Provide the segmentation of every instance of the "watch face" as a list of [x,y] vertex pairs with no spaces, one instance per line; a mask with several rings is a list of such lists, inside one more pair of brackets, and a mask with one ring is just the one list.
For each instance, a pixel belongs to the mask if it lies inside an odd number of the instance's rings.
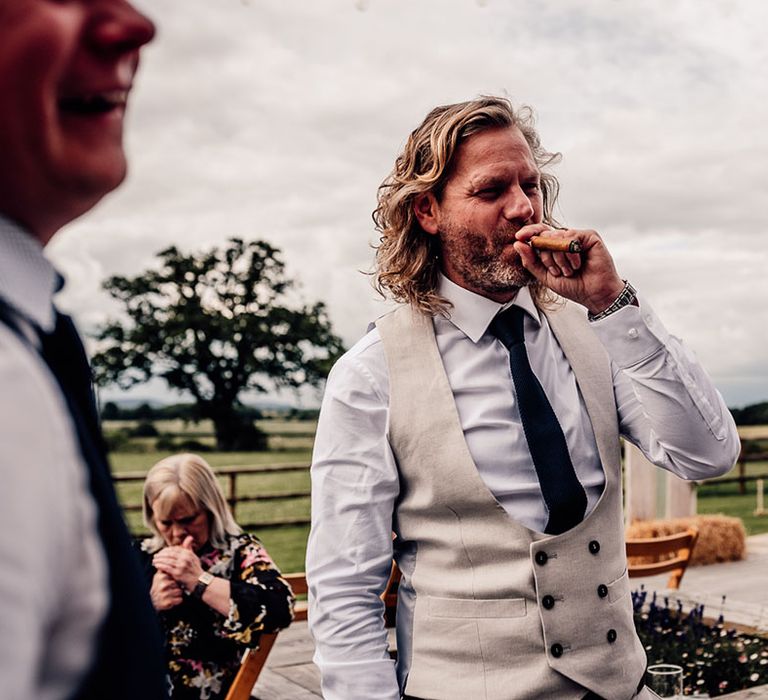
[[198,581],[207,586],[214,580],[214,576],[208,572],[203,572],[199,577]]

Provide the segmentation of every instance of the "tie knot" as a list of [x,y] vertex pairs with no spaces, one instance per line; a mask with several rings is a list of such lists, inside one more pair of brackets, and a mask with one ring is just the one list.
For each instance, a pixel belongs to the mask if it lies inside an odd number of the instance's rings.
[[489,327],[490,332],[504,344],[508,349],[515,345],[524,343],[524,333],[523,326],[525,313],[521,307],[514,305],[499,313],[492,321]]

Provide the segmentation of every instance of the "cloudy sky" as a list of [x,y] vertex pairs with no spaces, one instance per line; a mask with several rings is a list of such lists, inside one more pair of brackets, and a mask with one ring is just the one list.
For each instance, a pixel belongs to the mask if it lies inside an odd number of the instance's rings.
[[[385,308],[361,271],[371,268],[375,192],[409,133],[433,106],[492,92],[535,107],[545,147],[564,154],[557,171],[562,187],[559,218],[570,226],[599,230],[612,251],[619,269],[654,306],[668,327],[697,353],[732,407],[768,399],[768,51],[763,29],[768,25],[768,4],[761,0],[440,0],[142,0],[138,4],[158,23],[158,39],[146,50],[131,105],[127,145],[132,170],[125,186],[56,238],[49,251],[70,282],[61,299],[87,331],[118,311],[99,286],[109,274],[136,274],[153,264],[155,252],[172,243],[190,251],[221,243],[231,235],[266,239],[283,250],[290,274],[300,280],[305,298],[326,300],[336,330],[351,345]],[[169,397],[160,385],[135,389],[134,396]]]

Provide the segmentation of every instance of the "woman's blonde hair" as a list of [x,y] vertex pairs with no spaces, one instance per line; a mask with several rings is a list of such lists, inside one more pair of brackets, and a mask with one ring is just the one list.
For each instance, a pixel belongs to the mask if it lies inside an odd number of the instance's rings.
[[[412,211],[416,196],[431,191],[439,202],[450,173],[451,162],[458,146],[471,135],[490,129],[517,127],[526,139],[541,174],[544,222],[556,226],[553,212],[559,188],[557,178],[542,170],[559,159],[560,154],[547,152],[541,145],[532,109],[524,105],[516,110],[507,98],[484,96],[475,100],[434,108],[411,134],[392,171],[378,188],[378,205],[372,215],[380,236],[374,270],[374,287],[385,297],[390,295],[397,301],[411,304],[425,314],[432,315],[446,311],[451,304],[437,293],[440,267],[439,237],[425,234]],[[534,283],[531,288],[535,296],[542,300],[546,291]]]
[[210,541],[214,547],[223,547],[227,545],[227,535],[237,535],[243,530],[236,524],[214,473],[209,464],[200,456],[188,452],[168,457],[156,463],[148,472],[144,483],[143,504],[143,516],[145,525],[155,534],[144,546],[147,551],[154,552],[166,545],[154,521],[154,507],[159,505],[158,510],[169,507],[181,497],[185,497],[199,510],[205,511],[209,515]]

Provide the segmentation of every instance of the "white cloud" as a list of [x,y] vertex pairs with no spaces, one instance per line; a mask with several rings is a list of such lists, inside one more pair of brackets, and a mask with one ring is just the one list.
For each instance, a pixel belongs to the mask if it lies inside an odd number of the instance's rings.
[[350,344],[384,308],[359,270],[369,268],[375,236],[370,218],[376,191],[408,133],[433,106],[486,92],[503,93],[537,108],[544,145],[563,152],[561,216],[571,225],[599,229],[613,251],[620,270],[650,299],[668,326],[699,354],[732,405],[768,398],[767,344],[768,254],[765,249],[768,136],[767,52],[762,30],[768,22],[768,6],[760,0],[645,0],[546,0],[536,3],[465,0],[324,0],[318,3],[287,3],[282,0],[142,0],[142,6],[159,24],[158,40],[146,51],[131,110],[128,145],[133,171],[124,187],[54,241],[50,251],[71,279],[62,301],[88,326],[116,310],[98,286],[108,274],[135,274],[152,264],[154,253],[170,244],[189,249],[220,243],[229,236],[263,237],[284,250],[290,272],[302,281],[306,297],[326,300],[336,327]]

